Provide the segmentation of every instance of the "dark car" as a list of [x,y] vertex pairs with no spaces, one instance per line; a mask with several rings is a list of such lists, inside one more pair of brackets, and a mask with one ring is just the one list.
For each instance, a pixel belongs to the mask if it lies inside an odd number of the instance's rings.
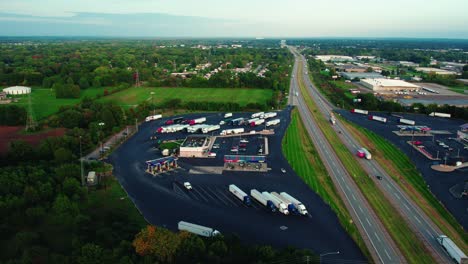
[[378,180],[382,180],[382,176],[376,175],[376,177]]

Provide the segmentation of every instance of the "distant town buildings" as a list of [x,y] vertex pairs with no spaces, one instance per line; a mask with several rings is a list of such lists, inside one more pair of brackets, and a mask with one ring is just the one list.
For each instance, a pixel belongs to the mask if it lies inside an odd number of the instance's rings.
[[437,68],[425,67],[419,67],[415,69],[417,70],[417,71],[425,73],[429,73],[434,72],[435,74],[442,75],[456,75],[459,73],[452,71],[450,71],[442,69]]
[[315,58],[324,62],[341,62],[350,61],[354,61],[354,59],[353,58],[349,56],[335,55],[316,55]]

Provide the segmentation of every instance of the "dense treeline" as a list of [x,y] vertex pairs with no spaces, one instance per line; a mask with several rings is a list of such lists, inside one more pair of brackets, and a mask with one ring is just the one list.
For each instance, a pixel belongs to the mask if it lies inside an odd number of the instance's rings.
[[[362,102],[356,103],[353,100],[345,95],[345,90],[337,87],[331,76],[335,75],[334,73],[327,75],[321,74],[321,70],[326,68],[325,64],[319,60],[309,59],[308,62],[311,76],[319,89],[330,99],[333,104],[343,106],[344,103],[344,108],[359,108],[368,110],[392,112],[403,112],[403,111],[420,113],[424,114],[428,114],[432,112],[437,112],[450,113],[453,117],[468,120],[468,107],[460,107],[445,105],[439,107],[435,104],[431,104],[426,106],[418,103],[414,104],[410,107],[405,107],[398,103],[390,101],[381,100],[371,93],[357,95],[356,98],[360,98]],[[335,70],[331,69],[332,73]]]
[[1,106],[0,109],[0,125],[5,125],[12,126],[23,125],[26,123],[27,113],[26,109],[23,107],[18,106],[14,105],[7,105],[5,106]]
[[[75,98],[79,96],[80,89],[86,89],[90,87],[102,87],[117,86],[122,84],[131,85],[135,83],[135,74],[138,70],[140,80],[145,84],[152,86],[224,87],[245,87],[286,90],[288,86],[289,65],[292,60],[292,56],[286,49],[274,48],[232,48],[211,46],[205,49],[188,47],[184,45],[172,46],[162,46],[159,42],[147,40],[148,41],[100,40],[102,41],[27,42],[22,45],[3,43],[1,47],[3,51],[0,55],[0,85],[17,85],[38,86],[54,89],[58,98]],[[253,72],[245,73],[235,73],[232,69],[245,67],[251,61],[253,71],[267,66],[268,70],[262,78]],[[200,73],[186,79],[181,77],[171,76],[172,72],[196,71]],[[217,74],[213,74],[209,80],[203,78],[204,74],[220,67],[223,69]],[[196,69],[197,65],[208,63],[212,65],[204,69]]]

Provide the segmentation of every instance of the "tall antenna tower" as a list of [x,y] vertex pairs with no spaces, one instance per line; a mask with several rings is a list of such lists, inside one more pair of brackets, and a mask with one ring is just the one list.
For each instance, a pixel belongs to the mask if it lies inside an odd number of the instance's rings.
[[35,130],[37,126],[37,124],[34,118],[34,115],[32,106],[30,92],[28,95],[28,107],[26,123],[26,131]]
[[140,83],[139,73],[138,70],[134,73],[135,87],[140,87],[141,84]]

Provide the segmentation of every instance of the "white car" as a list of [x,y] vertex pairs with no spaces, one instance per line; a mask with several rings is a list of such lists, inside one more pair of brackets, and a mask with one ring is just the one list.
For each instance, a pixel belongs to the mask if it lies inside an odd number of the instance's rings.
[[184,182],[184,187],[188,190],[192,190],[192,186],[191,186],[190,182]]
[[210,152],[208,156],[211,157],[216,157],[216,153],[212,152]]
[[286,170],[283,168],[281,168],[282,173],[286,173]]

